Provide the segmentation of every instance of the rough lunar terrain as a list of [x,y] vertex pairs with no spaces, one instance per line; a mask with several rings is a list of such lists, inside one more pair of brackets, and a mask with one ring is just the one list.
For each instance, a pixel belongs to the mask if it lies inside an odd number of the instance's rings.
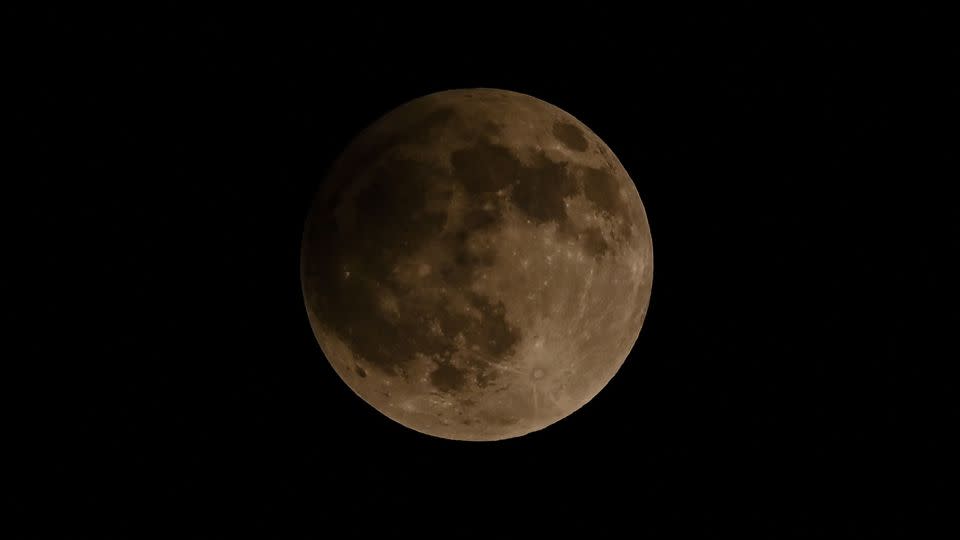
[[494,440],[518,436],[548,426],[586,404],[614,376],[637,339],[648,305],[652,279],[652,244],[647,220],[637,189],[617,158],[595,134],[568,113],[533,97],[502,90],[478,89],[439,92],[396,108],[359,135],[339,159],[319,191],[306,225],[302,253],[302,281],[307,311],[320,346],[338,374],[364,400],[400,424],[434,436],[465,440]]

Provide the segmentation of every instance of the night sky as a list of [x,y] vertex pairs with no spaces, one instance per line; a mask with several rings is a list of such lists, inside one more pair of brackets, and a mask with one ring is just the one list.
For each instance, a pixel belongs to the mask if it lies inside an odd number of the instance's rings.
[[[660,13],[581,6],[548,14],[519,13],[514,6],[462,5],[444,11],[365,8],[348,11],[196,10],[169,4],[152,12],[9,11],[8,23],[26,31],[14,39],[11,84],[25,91],[12,105],[28,195],[11,201],[26,216],[11,227],[27,281],[7,281],[8,293],[28,291],[29,301],[9,311],[8,331],[26,324],[38,331],[4,357],[15,369],[7,444],[16,451],[6,502],[32,537],[56,530],[140,537],[165,530],[186,537],[255,531],[274,536],[502,538],[522,533],[717,536],[755,531],[768,537],[905,534],[957,507],[938,490],[951,487],[949,435],[960,421],[953,353],[935,338],[956,332],[956,208],[945,192],[955,178],[958,47],[932,14],[775,14],[752,11]],[[332,162],[362,128],[397,105],[432,91],[492,86],[535,95],[579,117],[611,147],[635,182],[649,217],[655,257],[652,299],[644,327],[629,359],[605,390],[577,413],[540,432],[493,444],[433,439],[398,425],[358,399],[329,366],[310,330],[300,289],[299,244],[311,198]]]

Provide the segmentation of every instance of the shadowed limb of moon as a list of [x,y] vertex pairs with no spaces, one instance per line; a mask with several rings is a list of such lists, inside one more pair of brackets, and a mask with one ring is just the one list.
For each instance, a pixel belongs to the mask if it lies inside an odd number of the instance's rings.
[[618,371],[639,335],[649,302],[652,279],[652,243],[645,212],[635,185],[611,150],[587,127],[563,110],[531,96],[493,88],[439,92],[411,101],[386,114],[357,137],[335,163],[317,195],[306,223],[302,247],[301,274],[307,313],[320,346],[339,376],[365,401],[396,422],[426,434],[458,440],[495,440],[519,436],[545,427],[572,413],[594,397]]

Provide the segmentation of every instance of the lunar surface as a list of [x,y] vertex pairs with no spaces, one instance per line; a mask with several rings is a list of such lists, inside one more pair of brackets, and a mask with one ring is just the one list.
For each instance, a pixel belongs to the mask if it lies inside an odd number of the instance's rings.
[[652,284],[652,242],[645,211],[635,185],[611,150],[585,125],[561,109],[531,96],[503,90],[472,89],[440,92],[416,99],[389,112],[357,137],[335,163],[320,188],[306,222],[302,246],[301,275],[307,314],[322,351],[344,382],[367,403],[404,426],[433,436],[461,440],[496,440],[519,436],[544,428],[574,412],[598,394],[620,368],[637,339],[647,310]]

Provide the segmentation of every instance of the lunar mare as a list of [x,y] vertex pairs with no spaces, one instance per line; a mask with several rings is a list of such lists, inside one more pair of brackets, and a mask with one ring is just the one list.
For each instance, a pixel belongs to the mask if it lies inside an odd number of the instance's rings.
[[545,427],[575,411],[599,393],[620,368],[639,335],[648,306],[652,281],[652,242],[644,208],[635,185],[615,155],[597,135],[570,114],[537,98],[502,89],[449,90],[418,98],[389,112],[359,135],[335,163],[318,192],[306,222],[301,253],[301,276],[307,313],[319,345],[336,372],[355,393],[386,416],[421,433],[457,440],[496,440],[519,436]]

